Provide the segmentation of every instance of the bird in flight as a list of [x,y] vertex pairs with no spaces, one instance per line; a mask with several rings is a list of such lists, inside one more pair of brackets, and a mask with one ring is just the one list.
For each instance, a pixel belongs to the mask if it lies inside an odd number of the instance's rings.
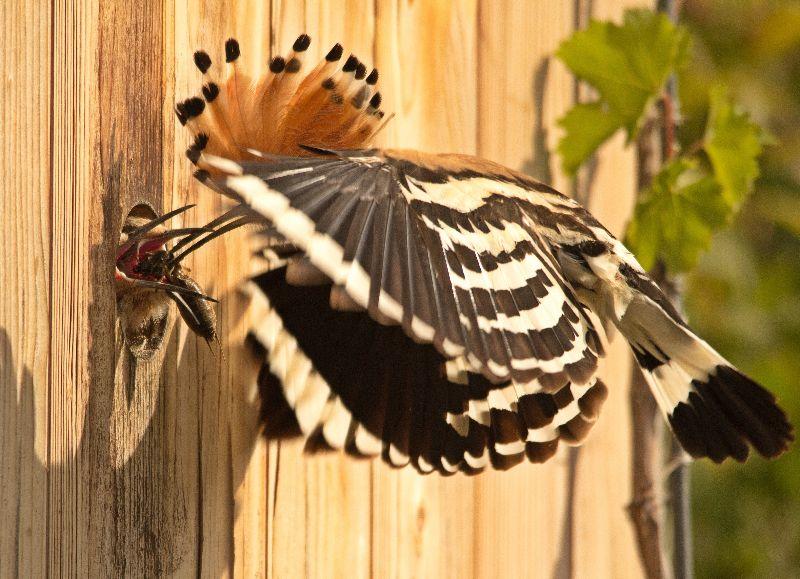
[[300,35],[288,55],[273,58],[264,72],[251,78],[240,64],[240,45],[232,38],[225,43],[225,70],[217,70],[207,52],[196,52],[193,59],[204,77],[203,94],[177,104],[176,114],[194,138],[186,154],[197,167],[195,176],[213,190],[235,200],[260,225],[256,257],[266,267],[249,282],[254,302],[250,340],[264,364],[259,379],[270,405],[285,409],[309,451],[338,448],[358,456],[378,456],[396,468],[410,464],[423,473],[476,473],[488,467],[507,469],[526,460],[541,463],[555,455],[559,444],[580,445],[599,416],[608,388],[596,375],[606,328],[616,328],[628,343],[656,401],[683,448],[694,457],[745,460],[751,447],[766,458],[781,455],[793,439],[793,429],[771,393],[735,368],[693,331],[624,245],[576,201],[522,173],[474,156],[373,148],[370,142],[389,119],[382,111],[377,72],[335,44],[323,60],[304,73],[310,37]]

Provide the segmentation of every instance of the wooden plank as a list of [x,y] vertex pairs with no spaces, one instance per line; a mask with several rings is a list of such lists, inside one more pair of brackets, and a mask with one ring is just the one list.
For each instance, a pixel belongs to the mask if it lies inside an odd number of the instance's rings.
[[[55,407],[52,420],[55,455],[52,508],[60,517],[51,532],[51,570],[79,574],[140,575],[222,573],[234,562],[234,539],[245,534],[233,524],[236,506],[249,515],[244,526],[253,527],[252,513],[263,512],[264,496],[238,484],[247,474],[256,486],[265,480],[264,458],[248,475],[252,447],[256,442],[256,408],[241,382],[242,305],[230,290],[245,265],[237,251],[230,258],[223,241],[188,263],[197,271],[200,283],[224,298],[218,311],[221,335],[233,346],[216,354],[179,325],[173,326],[165,352],[152,361],[134,364],[124,351],[118,333],[114,346],[113,303],[108,269],[122,219],[132,205],[146,201],[158,210],[171,209],[197,194],[188,188],[189,170],[182,153],[188,137],[177,131],[172,109],[177,81],[184,95],[197,89],[199,78],[188,79],[192,49],[174,39],[188,36],[176,22],[190,13],[186,6],[159,4],[143,7],[120,3],[104,3],[99,12],[60,10],[55,36],[66,61],[82,63],[83,68],[66,67],[56,81],[58,108],[65,116],[56,116],[57,161],[64,167],[55,190],[54,215],[76,215],[77,222],[57,226],[54,236],[65,243],[54,252],[63,260],[54,269],[54,325],[62,318],[80,326],[79,333],[92,336],[92,350],[65,351],[52,373],[57,400],[76,401],[68,408]],[[202,222],[219,212],[220,203],[207,195],[197,208],[184,217],[186,223]],[[65,331],[55,330],[53,343],[66,350],[72,342]],[[202,6],[194,15],[193,23],[217,23]],[[82,177],[84,197],[74,196],[72,172]],[[263,542],[256,542],[248,551],[263,563]],[[74,453],[66,443],[81,441]],[[222,30],[213,38],[221,48]],[[88,278],[89,292],[78,285]],[[119,81],[126,78],[138,79],[134,84]]]
[[[187,474],[182,484],[188,520],[192,521],[192,531],[186,538],[186,549],[179,569],[180,575],[217,576],[230,574],[237,537],[242,535],[235,517],[242,509],[235,493],[246,473],[247,463],[238,458],[243,450],[248,457],[256,440],[256,409],[243,403],[247,386],[246,359],[240,350],[242,331],[235,323],[244,306],[234,289],[232,275],[245,270],[244,256],[230,251],[232,239],[222,239],[212,243],[191,257],[187,264],[205,289],[220,299],[217,314],[222,345],[218,354],[189,332],[181,322],[177,323],[175,361],[170,360],[170,373],[166,376],[167,390],[174,393],[175,408],[190,408],[187,426],[176,433],[177,454]],[[195,184],[191,178],[191,167],[183,153],[191,138],[175,120],[170,104],[197,93],[203,81],[192,61],[193,50],[207,49],[215,62],[215,70],[223,71],[224,39],[236,34],[236,4],[205,2],[175,3],[174,19],[164,18],[170,25],[165,32],[166,46],[165,60],[174,77],[174,89],[166,91],[164,124],[171,146],[164,153],[165,179],[171,175],[170,187],[165,187],[166,204],[171,208],[190,203],[198,204],[184,219],[187,224],[199,225],[213,218],[224,209],[220,200]],[[260,510],[258,502],[246,512]],[[245,491],[242,497],[249,498],[253,495]],[[253,553],[256,560],[260,554],[257,548]],[[237,377],[236,369],[243,370]]]
[[[520,3],[509,0],[504,2],[484,1],[480,5],[479,84],[479,151],[482,156],[527,172],[568,192],[568,181],[559,171],[556,160],[549,155],[556,145],[555,121],[572,105],[574,81],[552,55],[561,40],[573,31],[573,2]],[[485,473],[476,479],[476,537],[475,558],[477,575],[484,577],[570,577],[572,551],[569,494],[571,482],[570,449],[562,445],[558,455],[545,465],[522,464],[508,472]]]
[[477,130],[476,54],[477,46],[477,2],[473,0],[462,2],[450,1],[431,3],[396,0],[377,0],[376,56],[382,75],[381,86],[387,100],[385,108],[395,113],[396,117],[385,129],[382,143],[437,152],[456,151],[475,154]]
[[[113,373],[113,361],[99,353],[106,348],[113,350],[113,319],[104,320],[95,337],[88,332],[90,299],[96,299],[95,319],[99,322],[99,308],[113,308],[113,298],[93,283],[101,276],[89,277],[89,258],[102,259],[105,248],[101,245],[105,216],[100,206],[102,190],[96,170],[99,166],[96,148],[98,144],[97,99],[98,73],[96,59],[98,15],[89,2],[76,4],[55,1],[52,8],[53,61],[52,66],[52,161],[51,204],[52,240],[50,331],[50,389],[51,401],[49,421],[50,441],[48,511],[48,574],[86,574],[88,565],[87,538],[103,515],[103,497],[97,497],[95,519],[89,520],[88,499],[105,481],[98,478],[83,486],[84,447],[82,443],[88,394],[89,346],[97,355],[96,375],[105,377],[92,386],[97,393],[107,386]],[[90,237],[98,245],[91,254]],[[120,166],[109,164],[111,175]],[[99,217],[94,223],[91,215]]]
[[[371,464],[367,461],[356,461],[339,454],[311,457],[304,455],[299,442],[276,442],[270,455],[278,463],[270,473],[273,502],[270,540],[271,572],[274,577],[330,577],[334,576],[365,577],[369,575],[370,546]],[[323,57],[335,42],[341,42],[347,51],[355,53],[368,64],[371,59],[374,30],[374,12],[372,2],[365,0],[349,0],[345,3],[328,0],[309,0],[303,3],[291,2],[273,2],[273,50],[275,54],[288,51],[297,35],[304,32],[312,36],[312,43],[308,53],[311,67]]]
[[[384,144],[436,151],[455,151],[467,153],[476,152],[476,82],[477,2],[414,2],[379,0],[377,4],[376,39],[376,56],[381,74],[381,90],[385,98],[385,109],[396,113],[396,117],[387,127],[380,141]],[[409,469],[396,471],[377,463],[373,472],[373,553],[372,574],[377,577],[468,577],[474,574],[472,551],[474,539],[473,479],[460,475],[444,479],[435,474],[424,478]]]
[[[141,364],[132,363],[114,330],[113,260],[123,218],[131,206],[145,201],[159,211],[163,209],[163,155],[165,140],[162,123],[163,43],[161,4],[154,2],[137,5],[124,2],[106,2],[97,8],[88,2],[85,10],[74,12],[69,2],[64,8],[64,27],[60,29],[72,58],[82,61],[94,77],[67,79],[62,96],[86,91],[86,103],[73,103],[72,111],[87,115],[73,119],[90,146],[60,151],[76,169],[88,175],[91,185],[76,192],[66,187],[53,215],[76,214],[75,229],[54,230],[54,240],[63,240],[63,268],[53,270],[54,315],[78,324],[78,335],[92,336],[90,347],[70,350],[70,336],[54,332],[54,350],[64,349],[63,362],[76,365],[73,375],[61,364],[53,365],[53,375],[84,399],[84,420],[77,459],[78,489],[77,525],[80,532],[76,554],[66,547],[60,563],[67,572],[75,556],[76,574],[148,575],[175,569],[188,529],[182,516],[182,488],[171,439],[175,415],[168,410],[158,359]],[[64,122],[65,138],[75,128]],[[68,25],[74,17],[79,27]],[[61,457],[69,465],[70,455]]]
[[29,3],[3,3],[0,7],[0,58],[4,89],[0,115],[3,137],[0,170],[3,176],[1,188],[0,239],[4,252],[0,265],[0,287],[4,288],[0,304],[0,511],[4,526],[0,532],[0,576],[42,576],[46,573],[47,523],[47,481],[49,377],[48,364],[50,356],[49,281],[51,234],[50,226],[51,122],[50,112],[51,86],[51,11],[49,2],[38,1]]
[[[370,514],[372,497],[370,461],[359,461],[339,454],[319,457],[307,461],[306,474],[308,478],[307,557],[306,564],[307,576],[323,578],[334,576],[361,578],[369,576],[372,548],[370,540],[371,530]],[[333,44],[340,42],[350,52],[369,65],[373,62],[372,48],[374,40],[375,12],[372,0],[306,0],[306,31],[314,38],[312,55],[314,60],[322,59]]]
[[[626,510],[631,498],[631,427],[628,391],[631,371],[631,354],[625,341],[618,333],[608,348],[608,355],[601,365],[601,376],[609,388],[609,397],[589,439],[581,450],[577,464],[574,506],[574,569],[577,576],[591,575],[595,577],[641,577],[645,575],[638,559],[634,534]],[[632,147],[625,147],[623,134],[619,134],[601,149],[588,184],[588,206],[594,215],[616,235],[622,235],[633,208],[637,189],[635,153]],[[632,6],[649,7],[652,3],[640,0],[600,0],[591,3],[592,18],[621,21],[624,10]]]
[[[259,410],[254,379],[257,369],[242,344],[247,330],[246,301],[236,289],[248,270],[248,257],[243,245],[244,232],[237,232],[209,244],[187,262],[202,286],[221,299],[217,311],[221,348],[216,354],[181,325],[176,367],[168,378],[168,390],[176,393],[176,408],[191,408],[191,425],[179,432],[180,459],[194,479],[184,483],[187,513],[192,513],[197,534],[190,537],[180,570],[181,574],[265,576],[267,563],[267,445],[259,435]],[[231,36],[242,41],[245,64],[263,63],[268,56],[270,15],[262,3],[178,2],[172,15],[165,13],[165,22],[172,22],[172,59],[175,83],[174,92],[165,102],[165,132],[174,131],[173,145],[164,155],[165,172],[172,171],[169,207],[198,203],[192,214],[192,224],[201,224],[219,215],[226,207],[224,201],[191,179],[192,170],[184,154],[191,137],[175,120],[170,104],[198,91],[203,81],[192,61],[192,52],[203,47],[214,59],[215,71],[224,72],[224,41]]]
[[[613,393],[585,448],[559,453],[560,464],[548,465],[537,474],[518,472],[479,479],[482,529],[489,545],[485,550],[476,549],[476,557],[487,565],[484,571],[509,576],[550,576],[554,574],[590,575],[599,577],[640,576],[642,570],[628,562],[635,558],[635,546],[624,508],[629,499],[630,464],[628,460],[609,460],[610,456],[629,457],[630,431],[626,390],[630,372],[628,347],[618,340],[612,345],[602,373]],[[570,107],[574,93],[573,82],[562,66],[551,56],[561,40],[570,34],[576,18],[574,2],[530,4],[488,2],[482,5],[481,86],[481,154],[518,167],[566,192],[571,187],[547,152],[555,149],[560,134],[554,122]],[[619,141],[604,153],[592,183],[591,206],[599,218],[619,234],[628,218],[635,190],[632,152],[623,152]],[[522,547],[515,537],[535,537],[537,560],[545,559],[545,567],[527,568],[524,561],[512,555]],[[521,517],[501,518],[499,523],[491,519],[492,513],[507,513],[514,497],[527,497],[519,502],[527,506],[538,497],[552,508],[547,512],[528,506]],[[597,17],[604,17],[610,8],[620,15],[619,3],[599,2]],[[546,534],[541,527],[527,528],[527,520],[549,520]],[[508,552],[497,554],[497,544],[507,546]],[[530,62],[529,68],[520,70],[520,64]],[[548,23],[543,35],[541,23]],[[503,562],[498,570],[495,561]],[[507,540],[496,541],[498,535]]]
[[553,54],[562,40],[572,33],[574,22],[574,2],[566,0],[545,3],[493,2],[482,0],[480,7],[480,38],[479,149],[481,155],[515,167],[563,191],[569,191],[570,182],[560,170],[557,158],[550,153],[556,149],[560,135],[556,122],[572,105],[575,81]]
[[[307,576],[307,561],[314,555],[308,551],[309,536],[314,531],[308,523],[309,510],[308,503],[308,466],[302,454],[302,444],[298,441],[274,441],[270,443],[269,463],[269,517],[268,550],[269,556],[268,575],[275,578]],[[306,2],[280,1],[271,3],[271,56],[285,54],[297,36],[306,31]],[[312,41],[313,50],[318,50],[317,43]]]
[[375,38],[375,11],[374,2],[367,0],[305,0],[306,8],[305,31],[312,35],[312,49],[315,60],[323,58],[329,49],[337,42],[341,43],[346,50],[345,57],[350,53],[354,54],[368,65],[372,64]]
[[[248,267],[240,235],[218,240],[187,261],[202,286],[221,299],[218,312],[222,348],[212,352],[180,323],[173,324],[166,349],[153,361],[133,364],[115,327],[111,263],[122,220],[131,206],[145,201],[161,212],[191,202],[198,205],[178,221],[200,224],[222,211],[222,200],[195,185],[183,153],[189,139],[172,115],[173,102],[195,92],[201,81],[190,54],[202,45],[219,63],[226,37],[241,39],[244,63],[264,62],[305,31],[314,37],[311,53],[317,59],[337,40],[364,60],[377,60],[386,109],[398,113],[381,136],[383,143],[430,150],[474,152],[526,170],[565,189],[568,185],[546,153],[558,139],[552,123],[572,102],[572,80],[548,56],[573,24],[572,2],[521,3],[475,0],[428,3],[402,0],[179,2],[59,2],[17,8],[3,3],[3,71],[9,79],[2,115],[8,132],[2,157],[4,205],[20,208],[0,214],[2,243],[11,250],[0,265],[0,285],[23,290],[4,294],[0,307],[0,380],[14,387],[0,390],[0,505],[13,523],[0,530],[0,575],[157,576],[566,576],[638,576],[631,536],[622,510],[628,497],[626,397],[614,393],[570,480],[569,453],[546,467],[521,467],[509,473],[487,473],[478,478],[423,476],[337,455],[307,458],[298,443],[267,443],[260,438],[252,366],[241,345],[247,325],[246,304],[234,289]],[[618,142],[604,150],[592,191],[597,215],[619,231],[632,199],[632,160]],[[626,379],[625,358],[616,355],[606,375]],[[616,9],[610,0],[597,1],[598,17]],[[574,509],[566,509],[570,484],[574,484]],[[615,205],[599,191],[614,191]]]
[[[232,447],[234,474],[238,471],[237,464],[246,465],[245,478],[235,475],[232,488],[235,493],[236,541],[228,558],[229,563],[236,562],[235,574],[242,576],[266,576],[276,553],[270,549],[270,527],[275,521],[275,510],[270,508],[270,498],[276,496],[268,490],[275,481],[270,481],[271,466],[267,442],[260,436],[259,410],[253,370],[249,368],[247,372],[242,371],[252,360],[240,346],[250,324],[244,304],[239,302],[236,311],[228,320],[231,360],[228,370],[235,398],[228,417],[234,443]],[[266,3],[256,1],[236,2],[232,10],[231,21],[236,23],[226,33],[217,35],[216,43],[221,48],[225,39],[233,35],[242,42],[244,64],[252,69],[263,67],[273,53],[271,45],[273,38],[270,33],[274,17]],[[242,237],[232,236],[223,240],[228,258],[227,270],[228,294],[233,297],[234,286],[240,282],[248,268],[247,253],[242,251]],[[199,195],[213,197],[218,204],[219,197],[200,187]],[[200,17],[197,22],[198,31],[207,21],[207,17]],[[209,7],[217,7],[220,3],[208,2]],[[238,362],[234,363],[234,347]],[[286,51],[288,45],[277,49]]]

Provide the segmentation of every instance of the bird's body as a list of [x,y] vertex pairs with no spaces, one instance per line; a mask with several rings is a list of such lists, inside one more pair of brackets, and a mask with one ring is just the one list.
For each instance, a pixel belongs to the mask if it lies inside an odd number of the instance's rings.
[[[201,100],[180,104],[179,116],[198,136],[188,155],[200,168],[197,177],[219,191],[237,199],[262,218],[273,241],[261,252],[275,257],[273,247],[281,247],[279,266],[254,279],[259,307],[251,337],[262,346],[267,366],[260,379],[290,407],[310,448],[333,447],[364,455],[380,454],[395,467],[412,462],[421,472],[479,471],[488,464],[505,469],[527,458],[538,463],[552,457],[560,440],[570,444],[582,442],[598,415],[608,389],[596,376],[598,358],[604,354],[599,322],[617,328],[630,344],[655,397],[684,448],[695,456],[746,458],[749,444],[766,457],[781,454],[792,438],[791,428],[770,393],[735,369],[691,330],[627,249],[575,201],[521,173],[473,156],[366,148],[383,115],[363,66],[353,56],[339,70],[337,47],[305,80],[287,77],[286,67],[247,84],[252,90],[216,109],[213,123]],[[274,131],[240,131],[239,149],[205,131],[238,124],[240,118],[259,118],[245,103],[258,103],[276,119]],[[234,66],[222,89],[203,90],[209,97],[243,85]],[[309,44],[301,36],[287,62],[297,59]],[[269,106],[272,95],[287,92],[282,105]],[[197,65],[206,73],[211,62],[203,52]]]

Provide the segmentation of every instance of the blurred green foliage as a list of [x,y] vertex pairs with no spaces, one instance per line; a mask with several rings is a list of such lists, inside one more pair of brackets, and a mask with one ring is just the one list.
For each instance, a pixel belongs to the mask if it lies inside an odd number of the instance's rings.
[[[693,35],[693,58],[678,80],[684,121],[679,132],[685,147],[705,136],[709,88],[724,82],[734,97],[774,139],[760,157],[761,174],[731,228],[717,234],[689,278],[685,306],[693,327],[724,355],[776,393],[795,424],[800,422],[800,199],[800,4],[795,0],[693,0],[685,3],[681,18]],[[781,578],[800,577],[800,453],[795,448],[774,463],[755,457],[745,464],[714,465],[700,460],[693,469],[693,508],[697,577],[756,577]]]

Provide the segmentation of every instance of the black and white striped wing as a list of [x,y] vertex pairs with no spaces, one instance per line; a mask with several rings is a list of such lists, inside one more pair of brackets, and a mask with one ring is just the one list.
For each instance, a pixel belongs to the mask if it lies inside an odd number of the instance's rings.
[[586,385],[594,374],[601,347],[594,327],[560,274],[553,254],[536,229],[535,215],[525,214],[513,197],[503,196],[503,180],[438,172],[375,150],[313,158],[272,157],[259,161],[217,163],[226,174],[213,182],[239,197],[266,220],[379,323],[398,323],[409,337],[422,343],[432,343],[446,359],[462,359],[467,370],[482,375],[491,382],[537,383],[544,391],[556,391],[569,382]]
[[421,473],[451,474],[460,471],[474,475],[490,465],[496,469],[507,469],[525,460],[543,462],[554,456],[560,443],[580,444],[596,420],[606,395],[606,387],[596,378],[584,385],[567,384],[554,393],[541,392],[537,382],[493,384],[482,376],[467,371],[463,359],[446,360],[433,346],[412,341],[398,325],[381,325],[364,312],[336,310],[330,306],[331,284],[293,285],[287,281],[286,264],[256,276],[252,283],[252,326],[248,339],[263,362],[258,380],[266,435],[272,439],[301,434],[306,440],[306,451],[341,450],[355,456],[382,456],[384,461],[397,468],[410,464]]

